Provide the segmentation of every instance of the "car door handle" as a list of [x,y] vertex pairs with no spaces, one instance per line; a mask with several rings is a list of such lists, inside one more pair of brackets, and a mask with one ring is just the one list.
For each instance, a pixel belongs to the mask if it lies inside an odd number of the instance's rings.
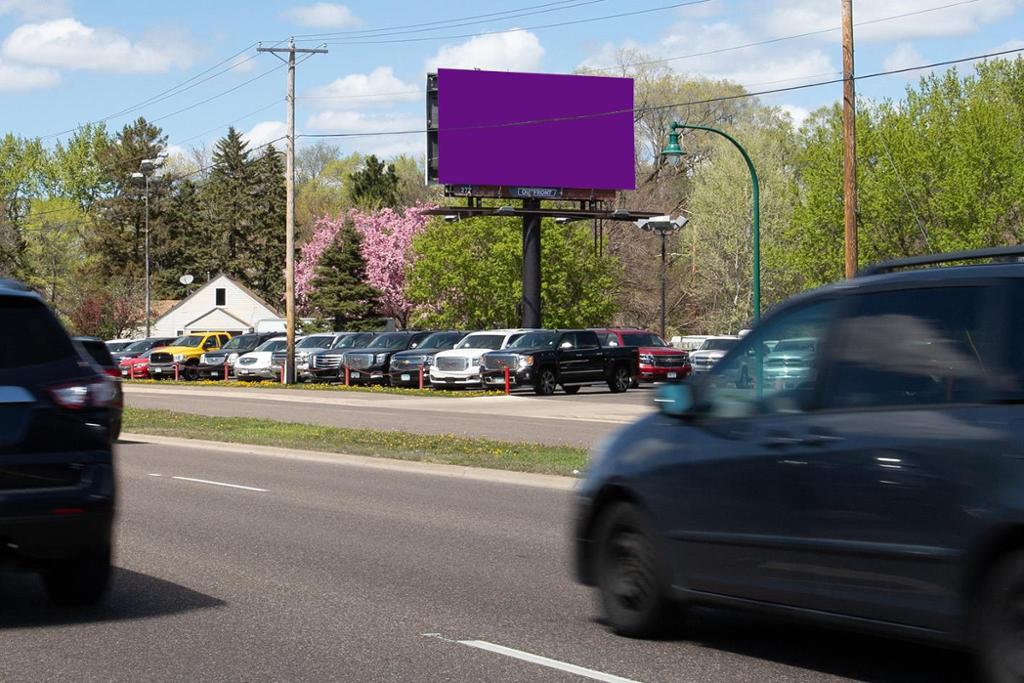
[[842,437],[837,436],[833,434],[816,432],[812,432],[804,436],[801,440],[802,445],[820,447],[829,445],[837,442],[842,441]]
[[803,438],[783,435],[771,435],[762,440],[762,446],[769,448],[784,448],[799,445],[803,443]]

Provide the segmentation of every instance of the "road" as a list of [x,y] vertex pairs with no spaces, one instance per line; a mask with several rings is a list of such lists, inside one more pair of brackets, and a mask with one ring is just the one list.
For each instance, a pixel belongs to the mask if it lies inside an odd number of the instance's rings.
[[565,489],[490,482],[185,447],[134,443],[120,446],[121,513],[118,527],[117,576],[107,605],[78,614],[50,607],[33,577],[21,576],[0,583],[0,628],[3,644],[0,681],[209,681],[588,681],[564,670],[565,666],[585,667],[593,680],[725,682],[752,681],[969,681],[965,657],[932,648],[712,611],[694,614],[661,642],[632,641],[612,636],[597,619],[590,592],[572,583],[568,573],[568,527],[571,494]]
[[216,387],[144,384],[125,386],[126,404],[132,407],[157,408],[219,416],[252,417],[331,426],[487,437],[492,439],[570,445],[589,448],[613,431],[653,410],[653,390],[644,388],[620,394],[585,387],[576,397],[559,394],[549,397],[520,394],[509,397],[444,398],[354,392]]

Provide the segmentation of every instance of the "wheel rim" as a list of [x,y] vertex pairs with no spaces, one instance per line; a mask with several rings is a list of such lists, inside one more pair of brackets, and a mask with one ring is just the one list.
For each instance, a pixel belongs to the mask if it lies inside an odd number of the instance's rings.
[[609,594],[621,608],[633,612],[642,611],[652,598],[656,591],[651,552],[643,535],[632,529],[623,529],[613,537],[609,551],[611,564],[610,580],[608,586]]
[[546,371],[541,376],[542,391],[546,394],[554,393],[555,389],[555,379],[553,373]]
[[617,372],[617,386],[621,392],[628,389],[631,379],[628,372],[620,368]]

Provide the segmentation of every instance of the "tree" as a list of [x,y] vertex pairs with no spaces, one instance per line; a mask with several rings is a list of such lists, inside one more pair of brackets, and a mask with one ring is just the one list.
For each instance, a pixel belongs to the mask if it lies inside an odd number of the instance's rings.
[[346,223],[337,233],[333,241],[322,253],[315,270],[309,302],[323,317],[333,318],[335,330],[359,330],[376,328],[380,322],[375,318],[380,292],[367,283],[366,266],[361,253],[361,238],[358,231],[350,224]]
[[47,156],[39,140],[32,140],[16,137],[9,133],[0,140],[0,276],[25,276],[24,254],[26,247],[24,232],[24,222],[31,206],[32,199],[40,196],[45,185],[44,179],[46,174]]
[[[451,224],[435,220],[412,240],[411,267],[408,276],[407,297],[418,306],[413,316],[416,322],[428,327],[470,329],[518,326],[521,295],[521,232],[506,219],[488,216]],[[615,257],[595,255],[590,229],[572,225],[559,226],[546,219],[542,227],[542,322],[545,327],[583,327],[610,323],[615,313],[616,283],[619,265]]]
[[399,181],[394,165],[386,164],[373,155],[366,158],[362,168],[352,173],[349,178],[350,186],[350,195],[355,206],[364,210],[375,210],[386,207],[395,207],[398,202],[398,191]]

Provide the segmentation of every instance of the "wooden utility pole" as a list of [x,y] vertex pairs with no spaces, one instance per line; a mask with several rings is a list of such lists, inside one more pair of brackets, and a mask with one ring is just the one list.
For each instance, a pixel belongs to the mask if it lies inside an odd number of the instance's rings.
[[855,276],[858,268],[857,223],[856,134],[856,116],[853,24],[852,9],[853,0],[842,0],[842,42],[844,85],[843,106],[844,172],[844,237],[845,277],[850,278]]
[[[284,379],[285,384],[295,384],[295,273],[294,269],[295,197],[294,181],[295,129],[295,53],[320,54],[327,53],[327,49],[323,47],[308,49],[296,49],[293,37],[287,48],[267,47],[258,46],[257,51],[270,53],[288,64],[287,91],[287,135],[286,158],[286,266],[285,270],[286,284],[286,328],[287,344]],[[278,53],[288,53],[288,59],[284,60]]]

